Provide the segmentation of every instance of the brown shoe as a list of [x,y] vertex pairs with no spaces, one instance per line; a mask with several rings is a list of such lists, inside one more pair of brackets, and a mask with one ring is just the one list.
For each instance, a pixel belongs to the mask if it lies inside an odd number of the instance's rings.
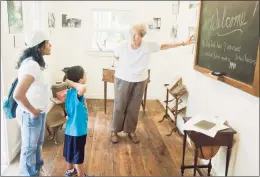
[[136,144],[139,143],[139,139],[137,137],[135,133],[129,133],[128,136],[130,138],[132,142]]
[[111,132],[111,142],[114,143],[114,144],[119,142],[118,136],[117,133],[113,132]]

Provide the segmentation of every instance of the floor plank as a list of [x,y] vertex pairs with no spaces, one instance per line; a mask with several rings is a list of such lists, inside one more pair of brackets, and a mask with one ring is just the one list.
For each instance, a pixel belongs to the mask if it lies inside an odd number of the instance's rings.
[[[182,153],[182,138],[177,133],[173,133],[170,137],[165,135],[170,131],[170,123],[166,120],[161,123],[157,122],[163,117],[164,111],[157,101],[147,101],[145,113],[142,109],[140,109],[137,130],[136,129],[137,135],[140,140],[139,144],[133,144],[126,134],[120,133],[120,141],[117,145],[110,142],[110,124],[112,119],[113,109],[113,101],[108,100],[107,105],[107,114],[104,113],[104,100],[87,100],[89,114],[88,131],[87,142],[85,148],[85,160],[84,165],[87,175],[104,176],[180,176],[180,169]],[[45,141],[42,154],[45,161],[44,169],[50,176],[64,176],[66,169],[66,163],[63,157],[63,144],[56,145],[51,141]],[[187,164],[192,164],[193,158],[191,149],[187,146],[187,152],[185,162]],[[64,130],[58,132],[58,141],[62,142],[64,139]],[[192,175],[192,170],[185,170],[185,175]],[[9,171],[8,175],[13,175]]]

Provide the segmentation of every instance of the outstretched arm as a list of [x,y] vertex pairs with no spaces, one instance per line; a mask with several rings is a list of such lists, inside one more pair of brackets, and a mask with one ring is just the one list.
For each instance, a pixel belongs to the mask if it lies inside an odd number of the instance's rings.
[[177,47],[182,46],[183,46],[191,44],[191,40],[193,36],[189,37],[186,41],[174,43],[168,44],[162,44],[160,50],[164,50]]
[[71,80],[66,79],[66,81],[67,85],[74,88],[78,91],[78,95],[80,96],[84,95],[84,94],[86,91],[86,85],[85,85],[71,81]]

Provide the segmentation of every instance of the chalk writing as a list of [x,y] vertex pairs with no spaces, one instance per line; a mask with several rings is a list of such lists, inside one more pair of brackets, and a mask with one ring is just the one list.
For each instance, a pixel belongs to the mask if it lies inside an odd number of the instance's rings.
[[223,49],[224,52],[229,52],[231,51],[240,53],[238,52],[240,52],[242,47],[239,45],[235,45],[229,44],[226,42],[217,41],[211,40],[207,40],[203,39],[202,42],[202,47],[208,48],[212,48]]
[[236,64],[235,61],[239,61],[249,63],[255,65],[256,65],[256,60],[254,60],[251,58],[246,54],[243,56],[241,56],[237,54],[232,58],[231,58],[227,56],[222,56],[219,54],[215,52],[207,52],[209,51],[203,52],[205,51],[201,50],[200,53],[201,56],[205,56],[211,59],[215,60],[219,60],[226,61],[232,63],[232,65],[231,63],[229,67],[230,69],[234,69],[236,68]]
[[246,55],[248,54],[243,55],[245,56],[241,56],[237,54],[235,56],[235,60],[237,60],[250,63],[251,64],[256,65],[256,60],[253,59]]
[[221,34],[219,31],[216,32],[218,36],[224,36],[237,32],[243,33],[242,27],[246,25],[247,24],[246,17],[246,12],[242,12],[233,16],[227,16],[227,6],[224,6],[223,14],[222,15],[222,20],[221,17],[220,17],[218,8],[217,7],[215,13],[213,13],[211,18],[209,22],[210,29],[213,31],[217,30],[218,29],[229,29],[229,31]]
[[236,67],[236,63],[232,62],[230,62],[229,69],[235,69]]
[[211,71],[225,72],[226,76],[246,84],[253,85],[255,75],[259,58],[258,54],[259,46],[259,11],[260,5],[259,1],[251,1],[216,1],[212,2],[202,1],[201,8],[199,14],[200,14],[198,30],[198,41],[196,49],[195,64],[196,65]]

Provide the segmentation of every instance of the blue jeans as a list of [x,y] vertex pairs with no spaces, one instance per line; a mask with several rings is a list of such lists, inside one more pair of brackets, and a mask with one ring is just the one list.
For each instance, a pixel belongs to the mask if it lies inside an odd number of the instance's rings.
[[46,118],[45,113],[41,113],[40,117],[35,118],[29,113],[25,111],[23,111],[19,109],[17,113],[17,117],[21,128],[21,134],[22,142],[20,160],[20,175],[23,176],[39,176],[40,170],[44,163],[44,162],[41,156],[41,152],[44,139],[45,125]]

